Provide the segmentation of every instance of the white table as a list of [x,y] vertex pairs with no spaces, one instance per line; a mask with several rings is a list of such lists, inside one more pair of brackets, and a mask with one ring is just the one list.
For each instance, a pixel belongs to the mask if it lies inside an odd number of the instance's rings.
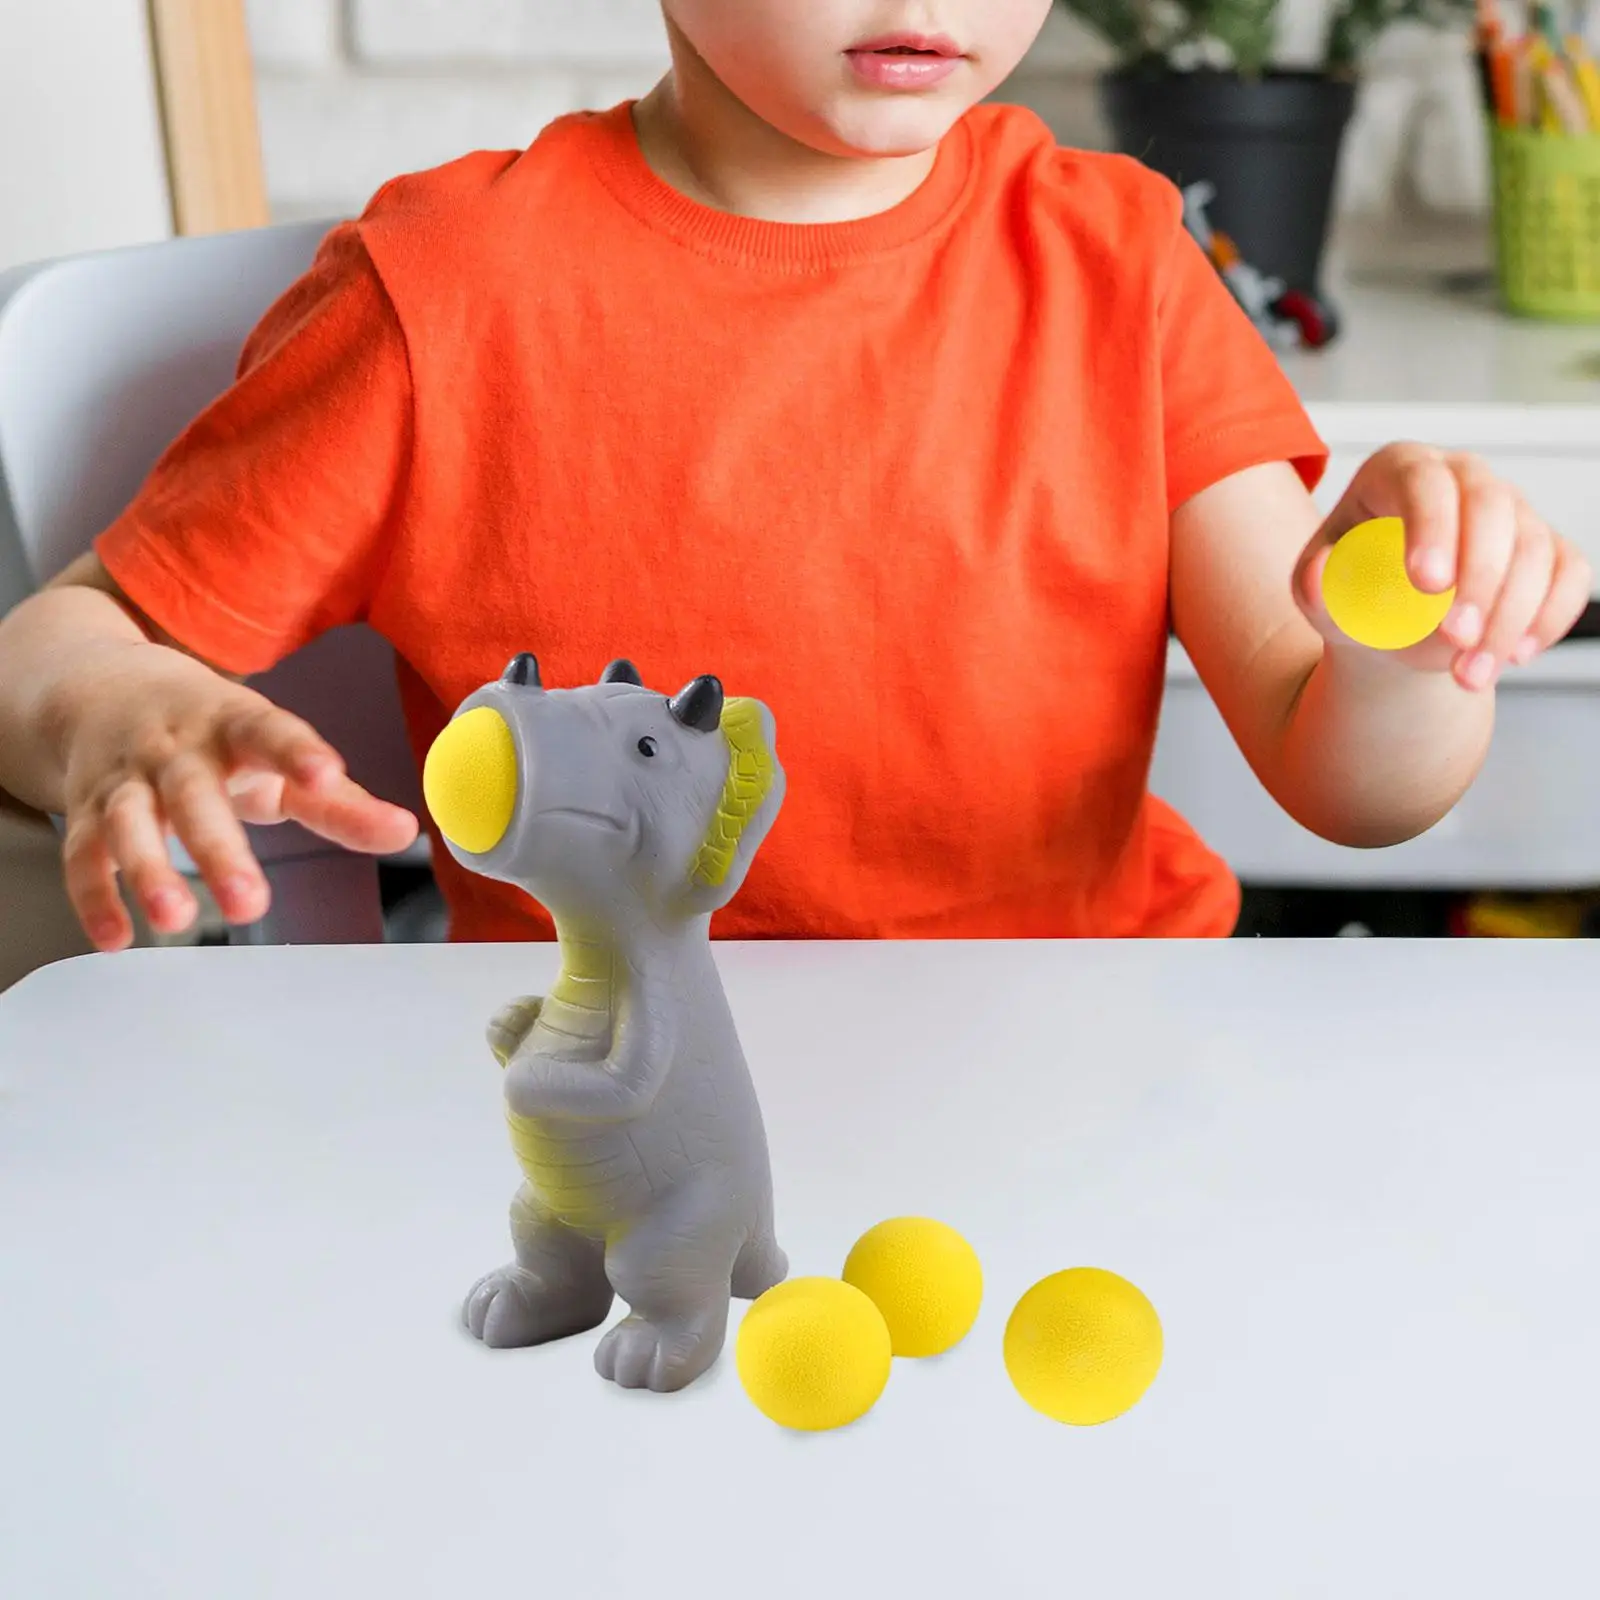
[[[985,1260],[989,1298],[970,1341],[940,1363],[898,1366],[879,1408],[853,1430],[802,1439],[776,1430],[747,1403],[727,1357],[700,1386],[668,1399],[609,1389],[591,1371],[592,1336],[533,1352],[485,1352],[455,1324],[460,1293],[506,1251],[504,1209],[515,1179],[479,1023],[493,1006],[549,976],[548,950],[426,948],[156,952],[51,968],[0,1001],[0,1594],[20,1600],[220,1600],[642,1594],[661,1599],[1072,1594],[1195,1600],[1484,1600],[1591,1592],[1596,1469],[1600,1097],[1590,1023],[1600,955],[1586,944],[1237,943],[745,948],[721,953],[771,1126],[782,1235],[797,1273],[836,1272],[854,1235],[884,1215],[925,1211],[963,1228]],[[1064,1429],[1031,1413],[1007,1385],[998,1345],[1008,1310],[1032,1280],[1075,1262],[1112,1267],[1146,1289],[1165,1318],[1165,1371],[1136,1411],[1101,1430]]]

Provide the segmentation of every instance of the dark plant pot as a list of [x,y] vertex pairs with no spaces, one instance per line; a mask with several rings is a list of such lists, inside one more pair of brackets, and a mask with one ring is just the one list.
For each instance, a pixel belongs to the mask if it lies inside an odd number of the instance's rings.
[[1213,227],[1231,237],[1247,263],[1292,288],[1318,294],[1340,151],[1354,104],[1355,84],[1308,73],[1272,73],[1255,80],[1215,71],[1183,73],[1131,67],[1101,80],[1102,103],[1118,151],[1137,157],[1179,185],[1209,180],[1217,192],[1207,211]]

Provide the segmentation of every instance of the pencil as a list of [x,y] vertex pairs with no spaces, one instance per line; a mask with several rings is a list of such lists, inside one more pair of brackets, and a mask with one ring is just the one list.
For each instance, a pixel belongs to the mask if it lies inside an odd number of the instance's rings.
[[[1561,131],[1561,118],[1554,102],[1547,91],[1548,75],[1554,56],[1543,31],[1536,31],[1527,37],[1523,57],[1527,64],[1527,115],[1524,121],[1549,134]],[[1537,8],[1535,12],[1536,30],[1538,14]]]
[[1510,88],[1511,126],[1531,127],[1537,119],[1537,97],[1534,66],[1529,51],[1522,41],[1510,50],[1507,58]]
[[1562,61],[1552,58],[1541,75],[1546,113],[1546,125],[1553,131],[1580,135],[1589,131],[1589,117],[1586,105],[1569,77]]
[[1586,110],[1591,131],[1600,132],[1600,69],[1579,35],[1573,35],[1566,40],[1566,48],[1576,86]]
[[1487,52],[1486,60],[1489,79],[1489,105],[1499,123],[1506,127],[1516,126],[1518,121],[1518,108],[1514,61],[1510,49],[1502,42],[1496,42]]
[[1494,67],[1489,45],[1483,44],[1474,53],[1475,64],[1479,81],[1480,94],[1486,113],[1499,122],[1504,120],[1498,101],[1494,77]]
[[1536,0],[1532,12],[1532,27],[1536,38],[1540,39],[1553,57],[1559,55],[1561,50],[1561,36],[1556,22],[1554,8],[1547,0]]

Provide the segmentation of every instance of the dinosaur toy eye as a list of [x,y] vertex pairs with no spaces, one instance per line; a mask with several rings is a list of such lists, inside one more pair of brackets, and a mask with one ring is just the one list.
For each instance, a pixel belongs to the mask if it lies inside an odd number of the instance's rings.
[[645,736],[638,741],[637,748],[640,754],[647,758],[654,758],[657,753],[657,741],[649,736]]

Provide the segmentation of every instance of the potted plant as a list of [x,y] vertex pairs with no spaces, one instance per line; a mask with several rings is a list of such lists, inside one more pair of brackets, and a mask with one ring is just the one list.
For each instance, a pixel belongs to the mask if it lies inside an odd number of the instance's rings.
[[1111,45],[1118,62],[1101,82],[1102,106],[1117,149],[1140,158],[1181,186],[1205,182],[1213,188],[1209,216],[1253,267],[1297,290],[1317,294],[1340,152],[1354,103],[1359,68],[1369,44],[1392,24],[1409,21],[1445,26],[1472,15],[1473,0],[1334,0],[1320,65],[1292,71],[1274,65],[1280,0],[1057,0]]

